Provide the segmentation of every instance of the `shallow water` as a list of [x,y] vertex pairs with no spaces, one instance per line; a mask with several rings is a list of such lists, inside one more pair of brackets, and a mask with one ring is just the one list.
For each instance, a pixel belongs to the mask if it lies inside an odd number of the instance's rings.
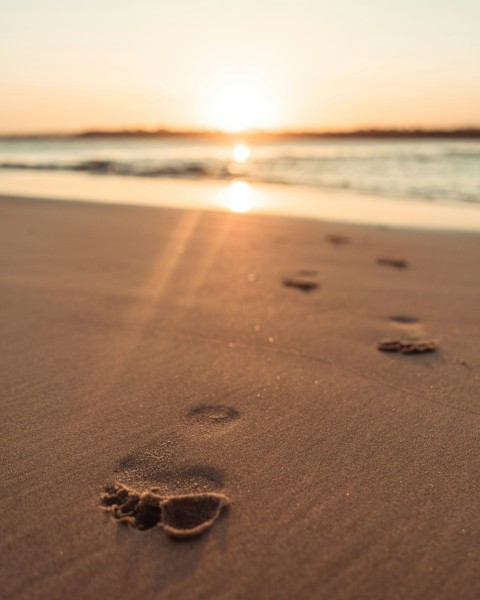
[[134,176],[154,178],[207,179],[225,180],[242,179],[255,182],[313,186],[326,190],[345,190],[373,195],[422,199],[426,201],[439,201],[480,203],[480,141],[474,140],[325,140],[281,141],[274,143],[258,143],[248,146],[248,158],[229,144],[193,139],[160,139],[80,139],[16,141],[0,141],[0,165],[3,169],[14,167],[48,170],[71,170],[97,174]]
[[480,229],[480,141],[436,140],[327,140],[281,141],[274,143],[258,143],[244,147],[240,138],[233,144],[193,139],[73,139],[0,141],[0,193],[46,196],[60,198],[126,202],[232,210],[236,212],[262,212],[314,218],[327,218],[346,221],[470,229]]

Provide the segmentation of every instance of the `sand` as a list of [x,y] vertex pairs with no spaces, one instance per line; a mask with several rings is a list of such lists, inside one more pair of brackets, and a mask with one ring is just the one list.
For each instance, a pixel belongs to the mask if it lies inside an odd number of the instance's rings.
[[[260,216],[4,198],[0,199],[1,433],[0,593],[2,598],[64,598],[387,599],[472,599],[480,597],[479,434],[480,398],[480,235],[399,230]],[[118,521],[100,503],[107,484],[124,486],[155,498],[175,527],[198,526],[197,503],[207,507],[212,522],[194,538],[172,539],[161,523],[143,530]],[[435,340],[436,350],[423,353],[381,352],[376,345],[382,340]],[[206,506],[215,497],[226,510]],[[401,269],[390,262],[407,261]]]

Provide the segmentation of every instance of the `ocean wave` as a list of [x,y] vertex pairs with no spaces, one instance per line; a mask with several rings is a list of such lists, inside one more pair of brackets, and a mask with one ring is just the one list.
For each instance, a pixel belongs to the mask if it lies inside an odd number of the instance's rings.
[[86,172],[92,174],[123,175],[132,176],[155,177],[208,177],[213,175],[208,168],[201,164],[194,162],[190,162],[179,164],[169,164],[162,166],[148,168],[139,166],[134,163],[125,163],[108,160],[91,160],[75,163],[46,163],[6,162],[0,163],[0,169],[19,170],[64,171]]
[[184,158],[158,159],[129,157],[131,160],[93,159],[63,161],[5,160],[0,163],[0,170],[22,170],[76,172],[96,176],[123,176],[128,177],[227,180],[239,179],[252,182],[315,187],[319,189],[345,191],[364,194],[400,198],[415,198],[430,202],[443,201],[480,204],[480,174],[477,154],[474,150],[465,152],[464,147],[429,153],[416,150],[406,154],[404,147],[378,153],[378,148],[368,156],[356,156],[353,148],[343,148],[334,156],[308,156],[309,147],[302,154],[297,154],[279,149],[275,155],[258,155],[243,163],[212,157],[192,160],[187,153]]

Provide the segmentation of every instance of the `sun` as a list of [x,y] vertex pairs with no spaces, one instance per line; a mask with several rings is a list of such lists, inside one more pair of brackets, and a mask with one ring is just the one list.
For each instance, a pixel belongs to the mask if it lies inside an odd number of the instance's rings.
[[267,128],[275,124],[275,104],[272,97],[272,93],[266,81],[256,73],[247,72],[235,72],[227,73],[212,80],[208,87],[207,98],[207,116],[208,124],[225,132],[236,133],[255,128]]

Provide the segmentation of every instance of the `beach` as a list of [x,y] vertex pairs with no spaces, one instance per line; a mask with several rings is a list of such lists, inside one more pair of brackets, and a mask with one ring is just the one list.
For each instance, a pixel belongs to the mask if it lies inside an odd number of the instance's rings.
[[[4,197],[0,198],[2,449],[0,597],[7,598],[95,598],[350,599],[474,599],[480,597],[478,434],[480,412],[479,233],[404,229],[248,214]],[[163,498],[194,494],[218,494],[227,503],[209,529],[196,538],[174,539],[157,526],[142,530],[117,521],[101,502],[106,485],[122,484],[140,492],[153,489]],[[422,353],[382,352],[376,345],[384,340],[431,340],[434,351]]]

